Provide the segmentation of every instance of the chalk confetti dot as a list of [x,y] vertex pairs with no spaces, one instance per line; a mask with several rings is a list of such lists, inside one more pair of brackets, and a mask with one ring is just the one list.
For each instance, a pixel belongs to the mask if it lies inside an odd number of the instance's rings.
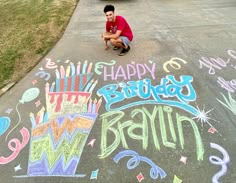
[[35,102],[36,107],[39,107],[41,104],[42,103],[38,100],[39,101]]
[[185,164],[186,164],[187,158],[188,157],[182,156],[181,155],[180,162],[181,162]]
[[32,83],[34,86],[37,82],[37,80],[33,80]]
[[22,169],[20,164],[15,167],[14,168],[15,172],[16,172]]
[[91,179],[97,179],[99,169],[98,169],[94,171],[92,171],[90,178]]
[[210,128],[209,128],[208,132],[214,134],[216,131],[216,129],[212,127]]
[[93,147],[96,140],[97,139],[93,139],[86,145],[90,146],[89,145],[92,147]]
[[141,172],[136,176],[139,182],[140,182],[145,179],[144,178],[144,177],[142,173]]
[[14,110],[12,108],[8,108],[5,112],[5,113],[9,114]]
[[175,175],[174,174],[174,178],[173,183],[182,183],[182,180],[180,179]]

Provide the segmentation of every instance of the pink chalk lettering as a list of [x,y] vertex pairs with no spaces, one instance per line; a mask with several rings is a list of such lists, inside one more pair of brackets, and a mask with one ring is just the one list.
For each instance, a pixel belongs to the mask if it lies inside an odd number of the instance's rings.
[[6,157],[0,156],[0,164],[6,164],[12,161],[17,157],[20,152],[25,146],[28,143],[30,136],[29,132],[27,128],[23,127],[20,132],[21,132],[22,138],[22,143],[17,139],[16,138],[9,141],[8,144],[8,148],[13,152],[10,156]]

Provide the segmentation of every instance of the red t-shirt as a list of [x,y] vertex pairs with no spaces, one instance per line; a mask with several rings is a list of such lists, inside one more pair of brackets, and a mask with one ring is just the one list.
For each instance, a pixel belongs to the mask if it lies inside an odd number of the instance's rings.
[[115,21],[116,22],[108,22],[107,20],[106,25],[106,31],[115,34],[117,30],[121,30],[122,31],[120,35],[121,36],[126,36],[131,42],[133,38],[133,34],[131,29],[129,25],[125,19],[124,17],[120,16],[116,16]]

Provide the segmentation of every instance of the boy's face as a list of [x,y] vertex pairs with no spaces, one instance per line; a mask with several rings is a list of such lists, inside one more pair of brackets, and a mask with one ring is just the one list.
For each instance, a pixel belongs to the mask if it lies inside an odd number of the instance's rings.
[[113,11],[109,11],[105,13],[107,20],[107,21],[112,22],[114,21],[114,18],[115,16]]

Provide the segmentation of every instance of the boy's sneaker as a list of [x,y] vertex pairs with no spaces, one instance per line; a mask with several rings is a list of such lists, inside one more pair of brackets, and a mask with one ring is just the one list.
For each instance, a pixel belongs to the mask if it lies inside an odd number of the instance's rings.
[[114,45],[113,50],[117,50],[121,48],[116,46],[115,46]]
[[129,44],[127,49],[123,48],[119,54],[119,56],[124,56],[130,49],[130,47]]

